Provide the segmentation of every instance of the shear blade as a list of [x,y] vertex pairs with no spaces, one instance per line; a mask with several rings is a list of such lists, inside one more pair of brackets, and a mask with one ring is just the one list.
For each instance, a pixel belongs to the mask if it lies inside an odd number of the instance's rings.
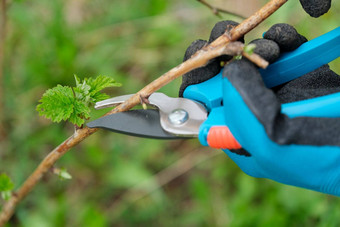
[[130,111],[113,114],[100,118],[88,123],[87,126],[90,128],[101,128],[112,131],[120,133],[139,137],[161,139],[177,139],[184,138],[169,133],[164,130],[161,126],[160,121],[160,115],[158,110],[152,109],[147,110],[130,110]]

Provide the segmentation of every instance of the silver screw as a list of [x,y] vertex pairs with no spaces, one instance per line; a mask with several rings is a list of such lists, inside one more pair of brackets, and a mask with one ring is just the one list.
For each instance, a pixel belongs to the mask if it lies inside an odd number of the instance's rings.
[[180,125],[184,123],[188,120],[189,115],[188,114],[185,110],[181,109],[176,109],[169,114],[168,118],[171,123],[171,124],[176,125]]

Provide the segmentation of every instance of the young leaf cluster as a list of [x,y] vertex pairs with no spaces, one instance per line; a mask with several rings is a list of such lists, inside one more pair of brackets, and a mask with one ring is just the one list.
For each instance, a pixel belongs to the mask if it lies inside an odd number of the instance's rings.
[[74,87],[58,85],[55,87],[47,90],[43,95],[39,102],[37,109],[40,115],[45,117],[53,121],[53,122],[68,121],[80,127],[84,124],[85,120],[90,117],[90,106],[96,102],[106,99],[109,96],[106,94],[101,92],[104,88],[111,87],[116,87],[121,85],[115,82],[115,80],[107,76],[99,76],[95,78],[86,78],[82,81],[75,75],[76,86]]

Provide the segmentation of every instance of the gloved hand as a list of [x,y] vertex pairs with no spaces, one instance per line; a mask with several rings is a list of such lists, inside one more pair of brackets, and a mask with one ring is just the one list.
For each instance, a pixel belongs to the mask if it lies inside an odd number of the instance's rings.
[[[281,103],[296,101],[328,94],[340,91],[340,78],[326,65],[314,71],[284,85],[271,89],[266,88],[257,67],[247,60],[234,60],[225,66],[223,72],[223,84],[224,96],[229,98],[224,98],[225,114],[225,120],[229,129],[235,138],[241,145],[243,149],[235,150],[225,150],[226,154],[246,173],[255,177],[268,178],[282,183],[340,196],[340,118],[322,118],[302,117],[290,118],[281,113]],[[275,61],[281,52],[293,50],[307,40],[298,34],[294,28],[285,24],[279,24],[274,26],[265,33],[265,38],[253,41],[257,46],[255,51],[270,62]],[[219,59],[214,59],[206,66],[192,71],[184,76],[180,92],[182,93],[188,85],[201,82],[215,75],[220,69]],[[200,42],[195,42],[188,48],[185,58],[187,58],[197,50],[201,48]],[[222,25],[230,24],[230,22],[223,22]],[[222,26],[220,22],[215,26]]]

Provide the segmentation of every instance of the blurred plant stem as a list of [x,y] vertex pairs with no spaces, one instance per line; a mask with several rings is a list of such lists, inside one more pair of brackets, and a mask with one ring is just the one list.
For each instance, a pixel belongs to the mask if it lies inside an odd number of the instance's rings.
[[214,14],[219,17],[221,18],[223,17],[219,14],[222,13],[223,13],[238,17],[244,19],[245,19],[245,17],[236,13],[230,11],[217,7],[214,6],[208,3],[207,1],[203,0],[196,0],[207,7],[212,10],[213,14]]
[[1,0],[0,11],[0,141],[4,141],[5,140],[6,132],[4,125],[4,115],[5,113],[4,108],[4,82],[3,84],[4,76],[4,65],[5,49],[6,29],[7,5],[7,1],[5,0]]
[[[271,0],[258,11],[254,14],[227,33],[225,33],[208,46],[199,51],[192,57],[178,66],[172,69],[155,80],[146,86],[125,102],[106,114],[107,115],[128,110],[140,103],[140,97],[147,98],[151,94],[170,82],[184,74],[196,68],[203,66],[211,59],[226,53],[226,51],[231,51],[230,48],[234,45],[227,45],[238,39],[250,31],[266,19],[289,0]],[[48,154],[34,171],[27,179],[18,190],[14,192],[12,197],[4,205],[0,214],[0,226],[3,226],[12,216],[18,203],[26,197],[28,193],[32,190],[42,177],[54,164],[58,160],[73,147],[97,131],[99,130],[86,127],[76,131],[73,135],[63,142],[56,148]]]

